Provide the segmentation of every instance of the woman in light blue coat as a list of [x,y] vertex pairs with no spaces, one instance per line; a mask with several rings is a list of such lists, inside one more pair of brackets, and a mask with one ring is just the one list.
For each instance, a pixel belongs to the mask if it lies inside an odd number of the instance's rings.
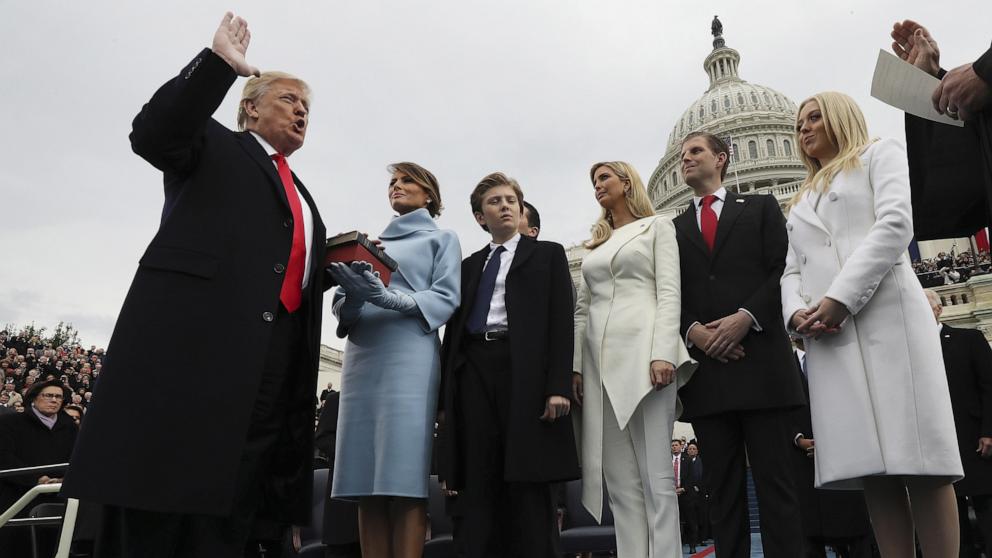
[[359,499],[360,537],[363,557],[420,557],[426,531],[426,502],[439,381],[439,330],[459,305],[461,250],[455,232],[439,229],[433,218],[441,212],[441,200],[436,177],[415,163],[398,163],[388,167],[392,173],[388,191],[390,205],[398,214],[378,237],[386,251],[399,265],[387,288],[363,263],[333,264],[330,271],[341,287],[335,293],[333,308],[339,321],[338,336],[349,338],[345,347],[332,497]]

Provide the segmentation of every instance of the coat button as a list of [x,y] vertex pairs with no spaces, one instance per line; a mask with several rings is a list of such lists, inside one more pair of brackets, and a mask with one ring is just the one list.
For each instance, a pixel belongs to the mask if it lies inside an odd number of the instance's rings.
[[292,218],[287,218],[283,223],[284,228],[288,228],[292,226],[293,222]]
[[274,319],[274,314],[271,312],[265,311],[262,315],[262,319],[266,322],[272,322]]
[[274,265],[273,269],[275,273],[280,274],[284,272],[285,271],[285,267],[282,263],[278,263]]
[[801,255],[802,264],[806,264],[807,260],[807,256],[805,254]]
[[831,247],[831,241],[829,238],[825,240],[825,245],[829,247],[830,245]]
[[830,192],[828,195],[828,199],[831,201],[836,201],[838,198],[838,196],[836,192]]
[[811,297],[808,295],[804,295],[803,294],[802,299],[805,303],[809,303],[811,301]]
[[709,274],[709,280],[714,281],[712,280],[716,280],[716,275],[711,274],[710,276]]
[[787,223],[786,227],[788,231],[792,231],[793,230],[793,226],[791,223]]

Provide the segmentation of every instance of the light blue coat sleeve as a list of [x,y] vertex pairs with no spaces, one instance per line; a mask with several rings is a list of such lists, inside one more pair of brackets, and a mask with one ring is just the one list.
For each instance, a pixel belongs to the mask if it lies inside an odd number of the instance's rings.
[[421,325],[426,332],[436,331],[448,321],[460,304],[461,266],[461,249],[457,236],[453,231],[441,230],[438,249],[435,251],[430,286],[426,289],[410,293],[416,302],[421,314]]

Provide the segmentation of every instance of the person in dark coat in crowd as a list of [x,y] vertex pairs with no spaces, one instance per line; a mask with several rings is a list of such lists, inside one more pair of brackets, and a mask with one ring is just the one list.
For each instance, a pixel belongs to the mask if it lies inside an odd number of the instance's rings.
[[[35,382],[25,396],[26,412],[0,415],[0,470],[64,463],[68,462],[76,440],[78,429],[73,419],[62,411],[70,392],[58,381]],[[0,512],[5,511],[34,486],[61,482],[62,473],[59,469],[26,475],[0,479]],[[0,532],[0,556],[13,558],[31,555],[30,530],[23,528],[2,528]],[[40,557],[54,555],[57,529],[39,528]],[[21,512],[17,517],[27,517],[33,507],[40,504],[63,501],[53,494],[39,496]]]
[[969,505],[973,508],[983,542],[982,547],[986,557],[992,557],[992,374],[992,350],[981,331],[973,329],[951,327],[938,321],[943,309],[939,294],[927,288],[926,293],[934,312],[941,341],[961,459],[965,474],[964,478],[953,485],[958,503],[961,534],[961,558],[979,558],[975,538],[967,510]]
[[707,493],[703,478],[703,464],[698,445],[695,441],[689,441],[681,459],[681,482],[684,492],[679,495],[681,519],[685,526],[684,542],[689,546],[690,553],[695,552],[696,547],[701,545],[708,532]]
[[[286,160],[303,145],[308,126],[310,89],[302,80],[280,72],[260,72],[245,60],[250,37],[245,20],[227,13],[215,33],[212,48],[205,49],[155,93],[132,122],[131,149],[164,174],[164,206],[158,230],[141,259],[115,327],[106,358],[62,492],[68,496],[104,504],[107,512],[97,544],[97,557],[240,557],[255,518],[299,526],[309,523],[313,473],[313,401],[316,390],[323,293],[331,285],[324,268],[325,228],[312,198]],[[180,347],[187,360],[182,374],[197,386],[185,394],[179,413],[170,398],[146,395],[165,393],[173,389],[175,362],[160,357],[164,348]],[[239,76],[253,76],[245,84],[238,110],[238,133],[211,118]]]
[[894,23],[891,34],[893,51],[904,60],[942,81],[931,97],[937,112],[965,121],[963,128],[935,122],[907,114],[905,118],[907,152],[912,193],[913,221],[917,240],[970,236],[989,224],[989,216],[992,212],[992,96],[992,47],[971,63],[967,63],[948,71],[940,67],[940,52],[936,42],[925,27],[911,20]]
[[[809,405],[794,409],[791,419],[792,442],[797,451],[790,457],[793,464],[801,512],[803,533],[806,539],[804,550],[806,558],[826,558],[826,546],[833,547],[838,558],[872,558],[871,528],[864,499],[860,491],[821,490],[814,487],[814,463],[812,457],[816,447]],[[806,375],[805,353],[802,349],[802,340],[796,340],[797,348],[796,356],[804,391],[808,400],[808,383]]]

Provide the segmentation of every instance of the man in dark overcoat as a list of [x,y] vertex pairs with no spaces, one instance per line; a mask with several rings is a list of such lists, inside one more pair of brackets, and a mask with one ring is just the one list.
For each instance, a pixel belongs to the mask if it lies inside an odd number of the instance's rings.
[[440,447],[441,476],[448,488],[458,492],[460,515],[455,532],[456,546],[469,558],[508,556],[550,558],[559,557],[556,512],[552,501],[551,484],[580,477],[572,424],[569,420],[573,339],[573,316],[567,258],[561,245],[518,234],[524,196],[516,181],[498,172],[483,178],[470,197],[475,220],[492,235],[492,241],[462,262],[462,304],[447,324],[442,349],[442,408],[444,415]]
[[927,289],[926,294],[934,312],[940,337],[960,454],[965,476],[953,485],[958,502],[961,531],[961,556],[965,558],[979,558],[973,542],[976,538],[969,519],[968,505],[974,509],[986,556],[992,556],[992,349],[980,330],[952,327],[938,322],[943,309],[939,295],[935,291]]
[[[71,454],[79,431],[71,417],[64,412],[64,406],[71,392],[59,382],[53,380],[34,383],[24,396],[26,409],[21,413],[3,414],[0,418],[0,470],[67,463]],[[0,512],[5,511],[34,486],[60,482],[64,471],[57,469],[0,479]],[[0,557],[31,556],[30,530],[20,527],[7,527],[0,530]],[[40,555],[54,555],[55,537],[52,528],[39,528]],[[27,517],[31,509],[40,504],[61,501],[53,494],[39,496],[20,513],[18,517]]]
[[975,232],[988,226],[992,212],[992,47],[974,60],[948,71],[940,67],[940,50],[927,29],[915,21],[905,20],[894,24],[891,34],[893,51],[909,63],[941,80],[931,98],[937,112],[965,121],[962,128],[921,118],[907,113],[905,117],[906,139],[912,197],[914,232],[917,240],[972,236]]
[[[106,504],[104,527],[97,542],[97,557],[239,557],[255,518],[299,525],[308,524],[312,482],[313,416],[323,293],[326,287],[323,257],[325,230],[310,194],[290,170],[287,158],[303,145],[309,117],[309,88],[298,78],[274,71],[261,74],[244,59],[250,36],[245,22],[226,13],[210,48],[200,52],[179,74],[158,90],[133,121],[132,149],[164,174],[165,201],[159,229],[142,257],[121,311],[64,486],[64,495]],[[239,132],[232,132],[211,117],[238,76],[249,76],[239,108]],[[180,347],[185,355],[184,377],[193,385],[179,405],[163,395],[174,390],[173,362],[160,356]]]

